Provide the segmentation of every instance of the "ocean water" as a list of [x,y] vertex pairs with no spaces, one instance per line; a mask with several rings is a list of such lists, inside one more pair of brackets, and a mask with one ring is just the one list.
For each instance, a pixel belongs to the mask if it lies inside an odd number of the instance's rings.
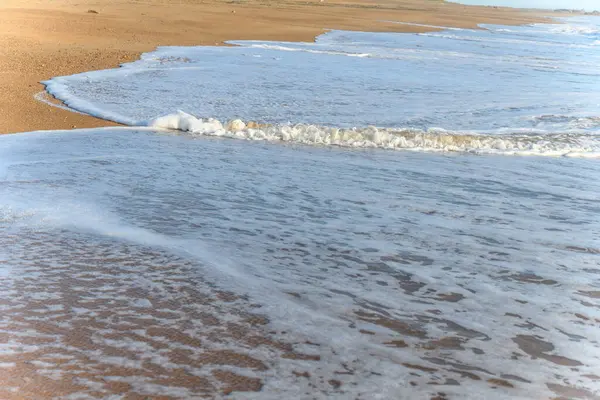
[[[49,91],[72,108],[129,125],[149,125],[181,129],[194,134],[358,147],[374,147],[417,150],[512,154],[560,155],[596,157],[600,155],[598,104],[600,100],[600,17],[571,19],[567,25],[553,24],[518,27],[483,26],[481,30],[446,30],[418,35],[332,31],[317,38],[316,43],[232,42],[233,47],[167,47],[144,55],[141,60],[114,70],[85,73],[46,81]],[[261,128],[227,127],[227,122],[236,119],[268,124]],[[171,115],[179,110],[191,115]]]
[[329,32],[314,43],[237,42],[231,47],[161,48],[119,69],[51,79],[47,89],[73,109],[132,125],[128,127],[64,132],[38,132],[0,137],[0,371],[3,381],[0,398],[31,398],[43,387],[48,398],[118,398],[123,391],[140,396],[264,398],[453,399],[596,399],[600,397],[600,200],[598,60],[600,20],[579,18],[556,24],[515,27],[484,26],[482,30],[444,30],[420,35]]

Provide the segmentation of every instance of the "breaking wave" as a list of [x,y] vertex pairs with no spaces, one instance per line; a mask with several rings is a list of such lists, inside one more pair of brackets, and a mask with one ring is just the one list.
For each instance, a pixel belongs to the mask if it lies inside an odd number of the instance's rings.
[[405,128],[382,128],[372,127],[347,129],[305,124],[260,124],[238,120],[232,120],[225,124],[213,118],[203,119],[181,111],[149,121],[149,127],[181,131],[200,136],[214,136],[246,140],[284,142],[309,145],[338,146],[352,148],[370,148],[438,152],[455,152],[481,154],[556,156],[600,158],[600,135],[572,133],[544,133],[533,131],[506,134],[483,134],[471,132],[458,132],[435,128],[424,130]]

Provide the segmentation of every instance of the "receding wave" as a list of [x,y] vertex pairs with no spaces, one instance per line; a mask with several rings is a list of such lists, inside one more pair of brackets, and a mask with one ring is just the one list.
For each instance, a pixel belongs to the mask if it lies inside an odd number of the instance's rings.
[[437,152],[454,152],[484,154],[556,156],[600,158],[600,135],[572,133],[536,133],[532,132],[504,134],[482,134],[470,132],[459,132],[436,129],[423,130],[406,128],[382,128],[372,127],[347,129],[305,124],[260,124],[238,120],[233,120],[224,124],[213,118],[204,119],[198,118],[180,111],[149,121],[149,127],[176,130],[204,136],[216,136],[236,139],[296,143],[308,145],[336,146],[354,148],[373,148]]

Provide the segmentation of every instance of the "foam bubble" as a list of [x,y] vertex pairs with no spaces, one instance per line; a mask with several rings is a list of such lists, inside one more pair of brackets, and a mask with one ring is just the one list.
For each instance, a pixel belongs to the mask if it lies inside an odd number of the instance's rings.
[[153,127],[191,132],[199,134],[212,134],[216,132],[224,131],[223,125],[217,120],[211,118],[203,120],[181,111],[175,114],[170,114],[156,119],[150,122],[149,126]]

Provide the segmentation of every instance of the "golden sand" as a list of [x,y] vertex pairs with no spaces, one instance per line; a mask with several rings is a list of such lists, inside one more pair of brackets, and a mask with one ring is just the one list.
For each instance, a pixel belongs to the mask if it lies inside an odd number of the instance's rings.
[[142,52],[152,51],[159,45],[207,45],[222,44],[225,40],[248,39],[298,41],[311,41],[326,28],[371,31],[423,31],[431,28],[381,22],[389,20],[434,25],[474,28],[479,23],[516,24],[538,22],[543,19],[539,12],[503,8],[466,6],[435,0],[270,0],[110,0],[1,0],[0,5],[0,133],[39,130],[93,127],[111,125],[105,121],[55,108],[35,100],[33,96],[45,88],[38,82],[54,77],[92,70],[113,68],[122,63],[137,59]]

